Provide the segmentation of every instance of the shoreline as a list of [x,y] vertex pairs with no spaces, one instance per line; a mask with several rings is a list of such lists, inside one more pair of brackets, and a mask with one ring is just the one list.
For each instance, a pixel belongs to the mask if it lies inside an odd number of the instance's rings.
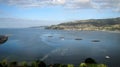
[[120,33],[120,31],[116,30],[118,31],[114,31],[104,30],[83,30],[73,29],[75,30],[69,29],[44,29],[47,30],[58,30],[71,31],[100,31],[105,32],[116,33]]

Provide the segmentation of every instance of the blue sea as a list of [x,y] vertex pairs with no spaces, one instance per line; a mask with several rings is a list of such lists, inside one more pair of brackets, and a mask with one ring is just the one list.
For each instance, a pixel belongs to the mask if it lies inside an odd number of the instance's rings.
[[[96,31],[81,31],[63,30],[47,30],[43,29],[27,28],[1,28],[0,31],[0,35],[8,35],[9,37],[8,41],[5,43],[0,45],[0,60],[5,59],[6,59],[9,61],[25,61],[30,62],[36,60],[42,60],[48,64],[54,63],[69,64],[79,65],[82,61],[83,63],[86,58],[91,58],[95,59],[97,63],[102,63],[106,64],[110,67],[120,67],[120,33],[118,32],[114,32]],[[98,40],[101,42],[91,42],[94,40]],[[81,38],[83,40],[74,40],[77,38]],[[105,56],[109,56],[111,58],[107,59],[105,58]]]

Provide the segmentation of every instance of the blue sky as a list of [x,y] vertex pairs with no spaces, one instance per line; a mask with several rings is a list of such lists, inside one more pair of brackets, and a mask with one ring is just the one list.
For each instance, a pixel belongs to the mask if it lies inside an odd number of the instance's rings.
[[[120,0],[87,0],[0,0],[0,27],[23,27],[36,26],[47,25],[58,24],[62,22],[72,21],[76,20],[93,19],[109,18],[120,17]],[[3,18],[5,19],[2,19]]]

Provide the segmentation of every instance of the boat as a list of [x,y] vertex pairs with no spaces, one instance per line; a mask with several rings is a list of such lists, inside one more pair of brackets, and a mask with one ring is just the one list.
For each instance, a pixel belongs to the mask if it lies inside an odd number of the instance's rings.
[[106,59],[109,59],[111,57],[109,56],[105,56]]
[[54,37],[52,36],[47,36],[50,37]]
[[92,42],[100,42],[100,40],[92,40]]
[[8,39],[8,36],[4,35],[0,35],[0,44],[1,44],[5,43]]
[[77,38],[74,40],[83,40],[81,38]]
[[61,38],[61,40],[64,40],[64,38]]
[[64,40],[64,37],[58,37],[62,40]]
[[63,36],[59,38],[65,38]]

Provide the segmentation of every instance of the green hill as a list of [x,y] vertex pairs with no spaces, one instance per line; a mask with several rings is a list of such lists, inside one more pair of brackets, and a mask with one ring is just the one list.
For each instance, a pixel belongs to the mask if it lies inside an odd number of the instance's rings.
[[56,25],[54,25],[46,27],[46,29],[57,29],[62,30],[60,29],[65,30],[102,30],[106,31],[104,30],[115,31],[120,31],[120,17],[116,18],[112,18],[104,19],[94,19],[82,20],[67,22]]

